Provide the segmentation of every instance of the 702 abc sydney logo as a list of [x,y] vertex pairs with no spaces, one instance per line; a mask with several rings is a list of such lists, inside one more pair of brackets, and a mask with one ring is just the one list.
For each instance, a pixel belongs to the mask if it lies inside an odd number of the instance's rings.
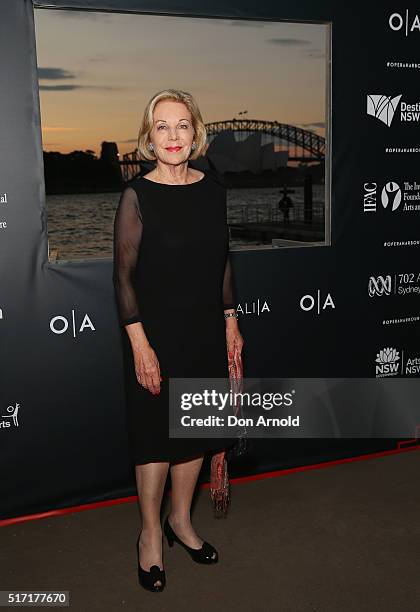
[[379,211],[387,211],[387,213],[416,212],[420,211],[420,182],[404,180],[399,183],[395,181],[388,181],[383,184],[373,181],[364,183],[363,188],[363,213],[375,213]]
[[420,295],[420,272],[406,272],[404,273],[399,273],[374,276],[370,276],[368,282],[368,294],[370,298],[394,295],[406,296],[411,294]]

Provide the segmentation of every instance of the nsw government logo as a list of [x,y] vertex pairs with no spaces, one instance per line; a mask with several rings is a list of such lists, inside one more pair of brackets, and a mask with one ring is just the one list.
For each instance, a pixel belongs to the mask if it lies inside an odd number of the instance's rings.
[[376,377],[397,376],[413,376],[418,377],[420,372],[420,356],[416,354],[407,354],[407,350],[402,349],[398,350],[393,347],[385,347],[378,352],[376,358]]
[[385,347],[380,350],[377,354],[376,359],[376,373],[376,377],[394,376],[399,374],[401,365],[399,351],[392,347]]

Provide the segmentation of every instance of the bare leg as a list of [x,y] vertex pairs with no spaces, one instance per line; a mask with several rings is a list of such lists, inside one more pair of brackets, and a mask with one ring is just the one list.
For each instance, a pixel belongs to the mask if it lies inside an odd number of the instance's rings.
[[[162,556],[162,531],[160,519],[160,513],[163,493],[168,472],[169,466],[169,462],[152,462],[146,464],[136,465],[136,477],[138,496],[142,519],[142,528],[139,545],[139,553],[140,565],[144,570],[148,571],[152,565],[158,565],[160,569],[163,569]],[[157,580],[154,584],[161,585],[161,581]]]
[[196,484],[202,465],[204,454],[199,457],[185,462],[183,462],[171,465],[170,469],[171,473],[172,490],[171,499],[171,511],[168,517],[169,522],[176,534],[184,543],[193,548],[201,548],[203,541],[196,533],[191,523],[190,511],[194,491]]

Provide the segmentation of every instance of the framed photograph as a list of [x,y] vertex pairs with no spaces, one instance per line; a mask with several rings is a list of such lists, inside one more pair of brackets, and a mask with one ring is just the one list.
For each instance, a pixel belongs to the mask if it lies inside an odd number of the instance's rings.
[[119,194],[127,181],[152,169],[154,164],[141,158],[137,149],[137,134],[142,113],[147,101],[157,92],[171,87],[190,92],[197,102],[206,125],[207,145],[205,153],[190,165],[201,170],[210,169],[219,173],[226,185],[231,250],[270,250],[276,248],[330,245],[330,175],[331,23],[212,18],[35,8],[35,19],[45,178],[48,213],[49,260],[111,257],[112,251],[112,222]]

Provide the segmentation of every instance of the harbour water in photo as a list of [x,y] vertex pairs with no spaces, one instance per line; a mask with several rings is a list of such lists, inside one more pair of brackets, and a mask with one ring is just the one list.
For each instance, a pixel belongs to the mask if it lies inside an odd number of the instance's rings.
[[[103,258],[112,257],[113,239],[113,222],[120,195],[117,191],[106,193],[72,194],[47,195],[49,254],[55,252],[58,259],[66,259]],[[284,229],[284,216],[278,205],[283,193],[281,188],[238,188],[228,189],[228,221],[230,226],[238,228],[247,226],[258,229],[266,224]],[[299,227],[304,222],[304,187],[291,187],[291,197],[293,205],[289,213],[287,228]],[[325,192],[324,185],[313,185],[312,224],[315,229],[323,228]],[[236,249],[270,244],[270,241],[262,240],[260,234],[252,236],[252,229],[246,237],[231,236],[230,247]]]

